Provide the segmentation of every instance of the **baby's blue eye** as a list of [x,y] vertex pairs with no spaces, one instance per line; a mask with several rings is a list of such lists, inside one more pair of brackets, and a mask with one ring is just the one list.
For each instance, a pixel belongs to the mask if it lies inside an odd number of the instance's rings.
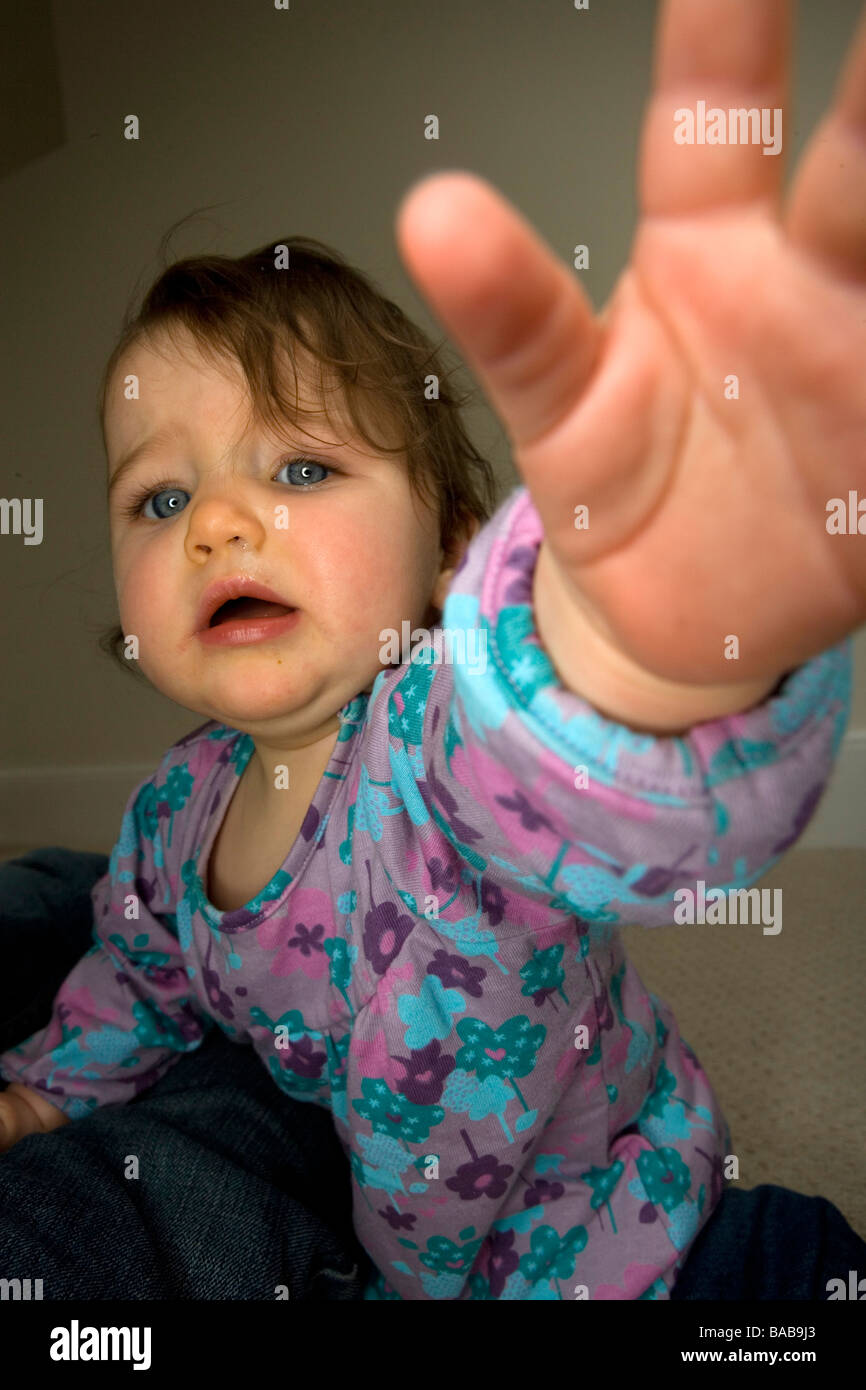
[[296,468],[300,470],[300,474],[295,474],[295,480],[307,488],[325,480],[323,478],[308,477],[310,470],[318,469],[323,475],[334,471],[312,459],[299,458],[286,461],[281,467],[276,477],[277,480],[284,468]]
[[[181,489],[168,489],[153,494],[143,503],[141,510],[141,514],[151,519],[165,519],[179,513],[183,506],[171,501],[187,494]],[[157,509],[155,518],[148,513],[147,507],[152,503],[156,509],[157,502],[163,498],[170,499],[162,505],[167,509],[162,513]]]

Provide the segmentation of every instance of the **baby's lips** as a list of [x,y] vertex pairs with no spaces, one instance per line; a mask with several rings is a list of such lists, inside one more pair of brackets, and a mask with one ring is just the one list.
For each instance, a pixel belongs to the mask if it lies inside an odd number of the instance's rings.
[[245,597],[257,598],[278,604],[289,609],[296,608],[287,599],[267,586],[246,575],[238,575],[217,580],[206,588],[199,605],[195,621],[195,633],[199,632],[208,627],[210,619],[215,611],[230,599]]

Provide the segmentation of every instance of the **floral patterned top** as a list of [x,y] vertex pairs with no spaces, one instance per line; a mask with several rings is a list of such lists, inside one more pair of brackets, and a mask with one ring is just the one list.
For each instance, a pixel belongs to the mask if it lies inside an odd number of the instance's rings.
[[216,1023],[232,1041],[253,1045],[277,1086],[299,1100],[328,1107],[350,1164],[355,1229],[378,1271],[364,1293],[370,1300],[666,1299],[696,1236],[720,1200],[731,1136],[711,1085],[667,1005],[645,988],[623,948],[619,924],[673,925],[677,888],[734,890],[751,886],[804,831],[828,779],[850,711],[851,639],[789,674],[770,698],[749,712],[700,724],[680,738],[639,734],[606,719],[560,682],[534,627],[531,585],[543,528],[526,487],[518,487],[476,535],[450,588],[441,624],[399,664],[380,670],[371,690],[342,707],[340,735],[297,838],[271,881],[243,908],[220,913],[205,896],[209,851],[254,745],[250,736],[211,721],[179,741],[130,796],[107,874],[93,887],[94,943],[58,990],[48,1026],[0,1056],[0,1075],[41,1089],[73,1120],[147,1089]]

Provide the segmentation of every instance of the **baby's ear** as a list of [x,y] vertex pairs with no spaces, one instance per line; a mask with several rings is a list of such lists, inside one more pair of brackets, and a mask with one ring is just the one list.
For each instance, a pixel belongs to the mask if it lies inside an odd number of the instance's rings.
[[455,539],[449,547],[447,555],[443,554],[443,565],[436,582],[431,600],[441,613],[450,584],[468,546],[480,528],[480,521],[476,518],[472,518],[461,535]]

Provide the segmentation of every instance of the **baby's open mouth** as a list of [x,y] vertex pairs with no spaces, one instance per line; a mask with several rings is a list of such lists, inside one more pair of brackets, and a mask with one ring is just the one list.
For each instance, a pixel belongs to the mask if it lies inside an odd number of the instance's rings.
[[285,605],[257,598],[243,596],[224,602],[211,616],[208,626],[214,627],[228,622],[245,619],[278,618],[296,610]]

